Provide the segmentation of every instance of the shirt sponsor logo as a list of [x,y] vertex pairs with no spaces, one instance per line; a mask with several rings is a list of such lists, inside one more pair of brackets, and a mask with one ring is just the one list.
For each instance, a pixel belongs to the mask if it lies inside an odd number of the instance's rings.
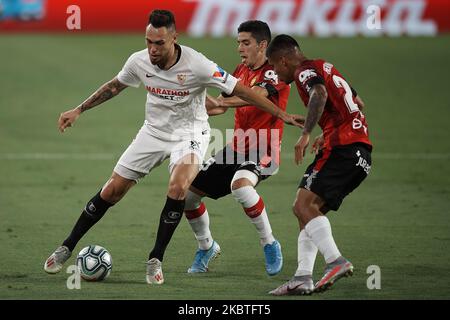
[[190,94],[189,90],[178,90],[159,88],[155,88],[150,86],[146,86],[146,89],[149,93],[162,99],[177,101],[181,100]]

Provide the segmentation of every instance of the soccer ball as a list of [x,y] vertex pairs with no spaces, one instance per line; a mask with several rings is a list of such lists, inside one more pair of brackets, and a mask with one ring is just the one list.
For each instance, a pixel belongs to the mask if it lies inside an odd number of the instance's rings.
[[97,245],[91,245],[84,248],[78,254],[76,262],[80,272],[82,278],[88,281],[99,281],[103,280],[108,277],[112,269],[112,258],[110,254],[104,247]]

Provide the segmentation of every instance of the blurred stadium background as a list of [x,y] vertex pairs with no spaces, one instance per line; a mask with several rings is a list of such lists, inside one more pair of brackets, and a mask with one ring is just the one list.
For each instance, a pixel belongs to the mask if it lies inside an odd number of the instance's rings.
[[[335,238],[342,251],[355,264],[355,276],[338,283],[330,292],[309,297],[289,297],[285,299],[448,299],[450,295],[450,208],[450,147],[448,127],[450,116],[450,95],[448,76],[450,69],[450,3],[442,0],[284,0],[236,0],[219,2],[211,0],[177,0],[163,1],[131,0],[122,4],[104,0],[91,1],[85,0],[0,0],[0,299],[273,299],[266,293],[291,277],[296,268],[298,229],[290,209],[298,182],[312,156],[299,168],[293,164],[293,148],[300,131],[288,126],[285,131],[280,173],[258,187],[267,204],[274,233],[282,243],[285,261],[284,270],[272,279],[265,275],[262,254],[255,231],[238,205],[229,197],[219,201],[206,200],[210,214],[213,234],[222,246],[223,255],[212,264],[210,274],[192,276],[186,274],[197,246],[186,220],[181,223],[166,254],[164,268],[166,283],[159,287],[148,287],[144,281],[146,255],[153,244],[168,179],[166,162],[131,191],[79,244],[78,249],[90,244],[100,244],[111,252],[114,263],[111,277],[101,283],[82,282],[80,291],[66,289],[66,272],[51,276],[44,273],[42,263],[70,230],[86,201],[106,181],[116,161],[135,135],[143,120],[145,91],[129,89],[104,105],[83,115],[72,129],[60,135],[55,124],[60,113],[77,105],[99,86],[116,75],[130,54],[144,48],[144,31],[148,13],[155,8],[170,9],[175,13],[180,34],[179,43],[193,47],[231,72],[239,62],[235,37],[237,24],[248,19],[260,19],[268,22],[273,32],[294,34],[308,57],[324,58],[337,66],[366,102],[366,114],[374,147],[372,173],[363,185],[347,198],[339,212],[329,214]],[[381,271],[381,290],[369,290],[367,267],[377,265]],[[211,127],[223,130],[233,127],[233,111],[210,120]],[[294,88],[289,99],[288,112],[306,114]],[[321,276],[324,264],[322,258],[317,257],[315,279]],[[379,12],[380,29],[369,29],[367,24],[376,25]]]

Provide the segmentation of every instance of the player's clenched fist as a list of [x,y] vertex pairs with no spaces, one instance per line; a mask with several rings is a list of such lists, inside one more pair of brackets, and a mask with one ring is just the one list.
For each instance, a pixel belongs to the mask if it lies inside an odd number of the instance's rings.
[[64,132],[67,127],[71,127],[72,125],[77,119],[81,113],[81,110],[78,108],[76,108],[65,112],[60,115],[58,122],[58,127],[60,131],[60,132]]

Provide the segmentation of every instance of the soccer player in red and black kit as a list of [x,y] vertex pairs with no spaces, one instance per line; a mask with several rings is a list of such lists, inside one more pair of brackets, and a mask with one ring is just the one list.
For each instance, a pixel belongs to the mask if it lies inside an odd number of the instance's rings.
[[[295,163],[301,163],[310,140],[310,134],[317,123],[324,132],[313,142],[312,151],[316,151],[316,159],[307,169],[299,186],[293,208],[294,213],[298,219],[300,228],[298,243],[298,269],[291,280],[270,292],[274,295],[303,295],[326,290],[339,279],[352,274],[353,270],[352,263],[342,256],[334,241],[329,221],[324,215],[330,210],[338,210],[344,198],[364,180],[370,171],[372,146],[368,136],[368,127],[364,116],[361,111],[364,105],[356,92],[333,65],[323,60],[309,60],[303,55],[295,39],[287,35],[279,35],[273,39],[267,50],[267,56],[280,80],[289,83],[295,82],[299,95],[308,110],[302,135],[295,146]],[[324,276],[313,286],[312,274],[317,250],[324,256],[326,263]]]
[[[247,216],[256,227],[265,256],[266,271],[270,276],[281,272],[283,260],[280,243],[273,237],[264,202],[255,189],[257,184],[276,172],[278,165],[283,123],[268,113],[260,111],[239,98],[227,96],[223,93],[217,98],[208,97],[207,104],[209,115],[223,114],[228,108],[235,108],[235,128],[232,142],[206,162],[204,166],[192,184],[186,199],[185,214],[194,232],[199,245],[192,265],[189,269],[188,273],[207,272],[209,263],[220,253],[220,246],[213,240],[209,227],[209,217],[205,206],[201,199],[206,196],[216,200],[231,193],[242,206]],[[261,21],[246,21],[238,27],[238,49],[242,63],[238,65],[233,74],[240,82],[269,99],[282,110],[286,108],[290,87],[283,82],[279,81],[271,65],[267,62],[266,49],[271,39],[271,33],[267,24]]]

